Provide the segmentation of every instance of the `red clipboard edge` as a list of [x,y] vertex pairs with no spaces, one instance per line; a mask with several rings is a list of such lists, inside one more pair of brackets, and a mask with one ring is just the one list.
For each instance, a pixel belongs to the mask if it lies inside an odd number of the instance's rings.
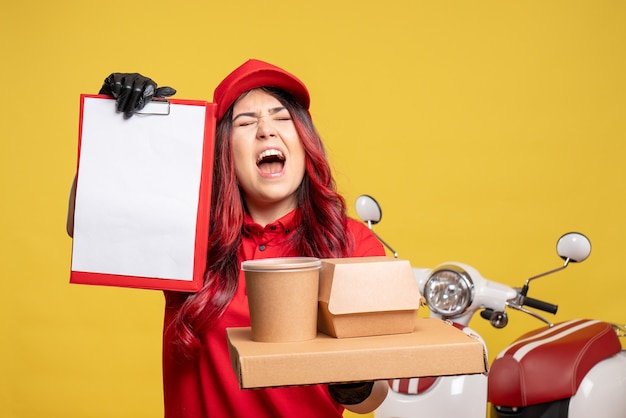
[[70,284],[76,284],[97,285],[152,290],[176,291],[187,292],[197,292],[202,287],[202,283],[195,280],[187,281],[183,280],[160,278],[152,278],[132,276],[117,275],[100,273],[75,271],[71,271],[70,278]]

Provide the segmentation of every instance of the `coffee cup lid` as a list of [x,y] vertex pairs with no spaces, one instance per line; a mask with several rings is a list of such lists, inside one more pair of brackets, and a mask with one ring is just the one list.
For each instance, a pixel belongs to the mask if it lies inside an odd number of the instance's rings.
[[274,258],[260,259],[244,261],[241,268],[245,271],[277,271],[296,270],[315,269],[321,267],[321,259],[314,257],[284,257],[280,258]]

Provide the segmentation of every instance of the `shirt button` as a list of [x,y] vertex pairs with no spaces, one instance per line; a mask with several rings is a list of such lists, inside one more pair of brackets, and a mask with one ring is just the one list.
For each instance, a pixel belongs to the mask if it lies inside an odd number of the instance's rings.
[[276,225],[272,225],[268,228],[273,231],[277,229],[277,226]]
[[260,245],[259,247],[260,251],[264,251],[266,249],[266,245]]

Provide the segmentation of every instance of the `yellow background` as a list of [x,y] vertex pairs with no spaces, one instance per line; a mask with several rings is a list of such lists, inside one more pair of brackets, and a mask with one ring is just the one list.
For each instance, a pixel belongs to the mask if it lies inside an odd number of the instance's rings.
[[[375,196],[383,206],[383,220],[376,230],[415,266],[428,267],[452,259],[474,264],[486,277],[519,286],[528,277],[561,264],[554,250],[558,236],[575,229],[589,235],[594,247],[589,261],[533,284],[532,295],[560,304],[556,321],[585,316],[625,323],[623,262],[626,202],[624,191],[626,143],[626,3],[617,0],[435,1],[220,1],[24,1],[2,1],[0,92],[2,231],[0,254],[0,417],[57,417],[157,417],[161,415],[160,338],[163,301],[160,292],[68,285],[71,243],[64,231],[67,197],[76,162],[79,93],[95,93],[109,72],[137,71],[178,89],[178,98],[211,100],[214,87],[228,72],[251,56],[270,61],[298,74],[311,89],[313,117],[324,136],[340,188],[350,203],[362,192]],[[508,329],[494,330],[478,317],[470,324],[488,340],[491,358],[515,337],[541,323],[513,311]]]

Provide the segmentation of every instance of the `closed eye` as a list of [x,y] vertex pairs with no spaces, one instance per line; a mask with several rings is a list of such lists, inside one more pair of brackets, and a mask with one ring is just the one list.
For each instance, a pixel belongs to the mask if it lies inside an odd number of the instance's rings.
[[291,114],[289,112],[286,108],[282,107],[270,110],[270,114],[272,115],[274,120],[283,121],[288,121],[292,120]]
[[233,122],[233,126],[238,127],[249,126],[257,123],[259,119],[243,116],[241,116],[236,118]]
[[283,107],[279,107],[277,108],[269,109],[269,116],[259,116],[258,114],[251,112],[247,112],[239,114],[233,119],[233,127],[241,127],[250,126],[256,124],[261,118],[270,117],[275,121],[292,121],[291,115],[287,109]]

